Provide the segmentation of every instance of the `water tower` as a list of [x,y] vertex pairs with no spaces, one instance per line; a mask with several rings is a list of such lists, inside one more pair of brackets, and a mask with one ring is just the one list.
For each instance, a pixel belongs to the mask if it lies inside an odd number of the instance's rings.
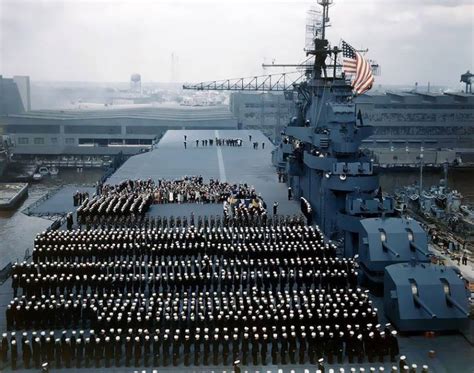
[[132,74],[130,80],[130,89],[132,92],[136,92],[141,93],[141,75],[136,73],[134,74]]

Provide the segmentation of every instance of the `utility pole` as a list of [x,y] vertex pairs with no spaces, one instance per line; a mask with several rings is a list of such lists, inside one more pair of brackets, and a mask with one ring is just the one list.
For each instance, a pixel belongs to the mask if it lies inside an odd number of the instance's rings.
[[419,189],[420,187],[419,193],[421,199],[421,194],[423,190],[423,152],[424,150],[423,145],[420,149],[420,172]]

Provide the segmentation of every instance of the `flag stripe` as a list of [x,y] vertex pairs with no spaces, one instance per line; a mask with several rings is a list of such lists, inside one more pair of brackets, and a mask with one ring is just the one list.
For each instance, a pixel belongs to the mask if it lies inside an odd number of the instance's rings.
[[343,60],[343,70],[346,74],[350,75],[354,75],[351,84],[357,94],[362,94],[368,90],[372,87],[374,81],[374,77],[372,71],[370,63],[358,52],[354,48],[344,41],[342,42]]

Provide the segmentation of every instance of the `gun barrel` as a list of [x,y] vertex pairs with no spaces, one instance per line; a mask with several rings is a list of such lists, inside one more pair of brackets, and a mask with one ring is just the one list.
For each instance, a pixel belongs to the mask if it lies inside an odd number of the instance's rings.
[[398,258],[399,256],[400,258],[400,254],[391,248],[386,242],[382,242],[382,245],[384,249],[388,251],[393,255]]
[[415,303],[416,301],[417,305],[421,307],[424,311],[430,315],[432,319],[437,318],[436,314],[432,312],[430,308],[416,295],[414,295]]
[[446,293],[446,297],[449,302],[450,303],[455,307],[467,317],[469,316],[469,312],[458,303],[451,295],[447,294]]
[[427,257],[429,256],[429,253],[423,250],[420,246],[415,243],[411,241],[410,242],[410,247],[414,249],[423,255]]

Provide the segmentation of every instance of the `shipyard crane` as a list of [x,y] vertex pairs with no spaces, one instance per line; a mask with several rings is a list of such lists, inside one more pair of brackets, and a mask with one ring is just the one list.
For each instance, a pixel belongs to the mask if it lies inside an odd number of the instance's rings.
[[304,80],[306,73],[301,71],[294,71],[278,74],[274,74],[248,77],[244,77],[232,79],[219,80],[204,82],[193,84],[184,84],[182,89],[191,90],[214,90],[237,91],[284,91],[293,90],[295,85],[296,85]]

